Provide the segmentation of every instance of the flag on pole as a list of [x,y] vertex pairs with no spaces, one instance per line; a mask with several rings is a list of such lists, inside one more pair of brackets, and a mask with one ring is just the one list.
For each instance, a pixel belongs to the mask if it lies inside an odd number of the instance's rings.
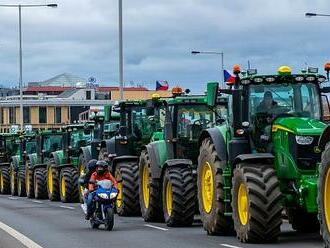
[[235,77],[230,74],[227,70],[224,70],[224,82],[227,83],[235,83]]
[[168,82],[164,80],[160,81],[156,81],[156,91],[164,91],[168,90],[169,86]]

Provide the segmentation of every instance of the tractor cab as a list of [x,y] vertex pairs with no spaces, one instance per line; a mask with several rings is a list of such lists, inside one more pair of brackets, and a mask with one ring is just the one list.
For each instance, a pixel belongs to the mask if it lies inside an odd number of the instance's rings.
[[19,134],[15,133],[2,133],[4,134],[0,134],[0,163],[4,163],[9,162],[9,161],[11,157],[16,155],[19,154],[20,146]]
[[40,164],[42,164],[47,161],[44,160],[49,158],[51,153],[59,150],[62,149],[62,132],[57,130],[44,130],[46,131],[42,131],[36,135],[37,145],[37,155],[39,163]]

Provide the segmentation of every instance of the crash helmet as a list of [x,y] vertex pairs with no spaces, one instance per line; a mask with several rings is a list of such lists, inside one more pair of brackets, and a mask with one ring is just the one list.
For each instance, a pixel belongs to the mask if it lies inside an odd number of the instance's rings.
[[97,160],[96,167],[96,171],[98,175],[103,175],[106,171],[108,168],[108,164],[107,162],[103,160],[99,160],[98,162]]

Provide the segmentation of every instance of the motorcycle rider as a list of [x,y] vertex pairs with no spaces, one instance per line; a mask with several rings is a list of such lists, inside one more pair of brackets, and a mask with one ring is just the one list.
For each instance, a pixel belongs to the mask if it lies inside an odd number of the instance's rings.
[[102,161],[97,161],[96,166],[96,170],[92,175],[89,181],[94,183],[89,183],[88,189],[89,191],[87,199],[87,211],[86,220],[89,220],[92,215],[94,211],[94,204],[93,199],[95,195],[95,187],[96,189],[94,182],[104,180],[110,180],[113,184],[114,187],[117,188],[117,182],[116,180],[111,174],[108,170],[108,163],[105,161],[100,160]]

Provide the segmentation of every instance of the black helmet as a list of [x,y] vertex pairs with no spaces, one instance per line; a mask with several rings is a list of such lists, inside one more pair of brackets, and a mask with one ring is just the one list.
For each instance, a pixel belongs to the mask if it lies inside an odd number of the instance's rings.
[[96,169],[96,165],[98,161],[95,159],[93,159],[89,161],[87,165],[88,170],[90,171],[94,171]]
[[98,175],[100,175],[104,174],[108,167],[108,163],[106,161],[100,160],[101,161],[97,161],[96,166],[96,171]]

